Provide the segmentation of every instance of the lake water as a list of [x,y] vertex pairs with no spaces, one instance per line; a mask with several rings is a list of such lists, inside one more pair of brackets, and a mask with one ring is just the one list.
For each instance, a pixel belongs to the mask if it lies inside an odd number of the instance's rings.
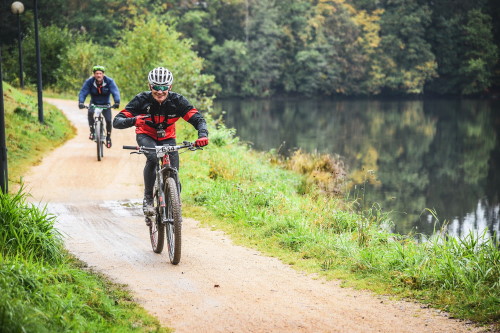
[[[236,129],[241,140],[251,143],[255,150],[276,150],[285,155],[298,148],[308,152],[315,152],[339,155],[344,162],[351,179],[357,184],[349,189],[351,196],[356,195],[366,208],[378,203],[385,212],[390,212],[395,232],[406,234],[411,232],[430,235],[446,221],[451,234],[461,236],[472,230],[485,231],[491,236],[500,229],[500,101],[480,100],[364,100],[292,99],[277,98],[270,100],[216,100],[215,109],[224,112],[225,125]],[[428,209],[435,211],[436,218]]]

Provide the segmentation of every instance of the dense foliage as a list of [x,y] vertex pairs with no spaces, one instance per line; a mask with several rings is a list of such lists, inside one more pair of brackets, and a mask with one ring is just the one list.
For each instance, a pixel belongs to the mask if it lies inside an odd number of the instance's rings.
[[[178,75],[194,76],[198,71],[213,75],[222,89],[218,96],[268,96],[278,94],[328,95],[429,94],[477,95],[495,92],[500,86],[499,46],[500,42],[500,3],[494,0],[376,0],[231,0],[191,1],[123,0],[107,2],[74,0],[68,1],[56,0],[39,4],[40,21],[45,30],[41,35],[44,84],[59,86],[81,76],[82,68],[72,65],[78,58],[80,67],[110,58],[112,64],[128,61],[127,65],[145,71],[149,65],[175,62]],[[1,38],[5,56],[6,79],[15,83],[18,73],[15,15],[10,14],[8,5],[3,2]],[[26,11],[21,17],[25,37],[26,73],[28,82],[35,83],[32,4],[26,4]],[[174,53],[167,59],[162,54],[175,46],[184,48],[188,54],[192,49],[203,59],[190,66],[191,57]],[[135,44],[125,48],[124,41],[137,33],[139,28],[145,35],[135,37]],[[166,25],[152,33],[146,20]],[[125,74],[114,68],[109,72],[120,78]],[[115,48],[112,54],[106,51],[110,47]],[[214,90],[218,85],[207,84]],[[117,82],[123,86],[129,82]]]

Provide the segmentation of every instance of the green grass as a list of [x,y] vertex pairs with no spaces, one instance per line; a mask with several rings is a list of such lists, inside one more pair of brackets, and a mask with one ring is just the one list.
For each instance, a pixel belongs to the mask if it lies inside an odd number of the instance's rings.
[[114,284],[102,277],[85,269],[83,265],[65,251],[59,234],[53,225],[55,217],[26,201],[26,194],[21,190],[14,194],[0,194],[0,217],[2,234],[0,240],[0,326],[3,332],[114,332],[168,332],[155,318],[147,314],[144,309],[135,304],[124,286]]
[[[276,156],[252,151],[234,137],[232,131],[222,127],[210,129],[210,145],[203,151],[181,155],[181,178],[183,189],[184,214],[198,219],[208,226],[224,230],[243,245],[254,247],[299,269],[320,274],[328,278],[342,278],[345,285],[372,290],[378,293],[411,298],[447,311],[457,318],[469,319],[482,323],[500,323],[500,253],[498,245],[483,234],[471,233],[460,239],[449,237],[445,234],[437,234],[426,242],[417,242],[412,235],[405,236],[391,233],[388,227],[393,224],[390,214],[383,212],[375,206],[360,211],[357,202],[350,202],[325,192],[324,187],[309,180],[309,175],[302,176],[283,167],[297,164],[293,162],[276,165]],[[189,139],[194,133],[189,124],[181,127],[180,140]]]
[[22,187],[17,193],[10,195],[4,195],[0,196],[0,228],[2,232],[0,235],[0,243],[3,256],[23,261],[34,262],[40,261],[49,263],[60,262],[62,258],[61,247],[62,249],[62,243],[58,233],[54,228],[55,217],[48,215],[44,209],[36,209],[30,205],[26,204],[26,198]]
[[26,90],[22,91],[16,89],[5,83],[3,84],[6,133],[6,138],[9,182],[19,184],[21,176],[25,174],[31,166],[36,165],[49,151],[62,144],[75,135],[75,129],[62,113],[50,104],[44,103],[43,109],[44,113],[44,124],[40,123],[38,119],[38,100],[36,94]]

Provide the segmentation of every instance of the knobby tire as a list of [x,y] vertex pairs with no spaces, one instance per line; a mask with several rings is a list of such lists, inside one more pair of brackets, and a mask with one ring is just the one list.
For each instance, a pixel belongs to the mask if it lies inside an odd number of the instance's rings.
[[103,156],[103,151],[102,132],[102,123],[98,121],[96,121],[95,124],[95,132],[94,130],[97,147],[97,160],[100,162]]
[[151,217],[151,223],[149,227],[151,244],[152,248],[155,253],[161,253],[164,247],[165,233],[165,226],[162,219],[166,212],[164,203],[165,201],[165,195],[163,191],[159,191],[155,185],[154,195],[153,200],[154,204],[155,215]]
[[167,241],[169,257],[170,261],[173,265],[177,265],[180,261],[181,255],[181,238],[182,220],[180,200],[177,184],[174,179],[169,177],[166,181],[165,188],[167,203],[167,222],[166,226],[167,232]]

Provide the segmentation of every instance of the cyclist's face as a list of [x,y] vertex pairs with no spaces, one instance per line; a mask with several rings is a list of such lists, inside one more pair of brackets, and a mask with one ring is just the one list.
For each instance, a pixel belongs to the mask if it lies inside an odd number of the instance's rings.
[[160,90],[154,90],[150,84],[150,88],[154,99],[161,104],[164,100],[165,101],[168,96],[168,93],[170,89],[164,91]]
[[103,80],[104,72],[100,71],[96,71],[95,73],[94,71],[94,78],[99,82],[101,82]]

